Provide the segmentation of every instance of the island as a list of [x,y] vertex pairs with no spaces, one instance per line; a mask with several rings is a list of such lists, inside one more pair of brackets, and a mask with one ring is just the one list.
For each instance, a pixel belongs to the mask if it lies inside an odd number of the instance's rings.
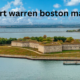
[[80,32],[80,29],[76,29],[78,30],[68,30],[65,32]]
[[80,40],[78,39],[74,39],[71,37],[63,37],[59,36],[59,37],[56,36],[52,37],[48,37],[45,35],[42,37],[26,37],[17,39],[15,38],[5,39],[7,38],[0,38],[0,57],[16,58],[23,58],[33,60],[80,60]]

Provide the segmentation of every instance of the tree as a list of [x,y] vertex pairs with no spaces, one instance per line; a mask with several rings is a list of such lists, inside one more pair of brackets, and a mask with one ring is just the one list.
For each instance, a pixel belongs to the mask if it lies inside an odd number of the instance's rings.
[[26,39],[24,40],[29,39],[30,39],[30,37],[25,37],[22,39]]
[[31,40],[36,40],[36,38],[35,37],[31,37]]
[[68,37],[66,41],[68,42],[72,42],[74,39],[72,37]]
[[54,36],[54,41],[62,40],[64,43],[66,41],[66,37],[62,37],[60,36],[58,37]]
[[54,41],[58,41],[58,37],[56,36],[54,36]]
[[48,40],[44,38],[43,41],[47,41]]
[[11,44],[11,41],[18,40],[15,38],[10,38],[7,40],[7,44]]
[[65,42],[67,38],[66,37],[62,37],[61,41],[62,40],[64,42]]
[[48,36],[47,41],[51,42],[49,41],[52,41],[50,37],[49,38]]
[[80,42],[79,39],[76,39],[76,42],[79,43]]
[[19,38],[16,40],[21,41],[23,40],[23,38]]
[[10,39],[4,38],[0,38],[0,44],[11,44],[11,41],[18,40],[15,38],[8,38]]
[[7,44],[7,38],[0,38],[0,44]]
[[62,40],[58,40],[58,42],[62,44],[64,42]]
[[38,40],[40,42],[44,41],[43,40],[43,37],[39,37]]
[[80,32],[80,29],[76,30]]
[[47,38],[46,34],[45,36],[44,34],[43,38]]

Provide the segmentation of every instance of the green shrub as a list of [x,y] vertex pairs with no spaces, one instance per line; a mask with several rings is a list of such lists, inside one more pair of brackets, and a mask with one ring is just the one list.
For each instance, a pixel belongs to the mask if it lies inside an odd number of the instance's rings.
[[66,41],[68,42],[72,42],[74,39],[72,37],[68,37]]
[[24,40],[29,39],[30,39],[30,37],[25,37],[22,39],[26,39]]
[[52,41],[50,37],[49,38],[48,36],[47,41]]
[[60,37],[54,36],[54,41],[63,40],[61,41],[65,42],[67,38],[65,37],[58,36]]
[[45,35],[42,37],[46,39],[48,37]]
[[15,38],[8,38],[10,39],[4,38],[0,38],[0,44],[11,44],[11,41],[18,40]]

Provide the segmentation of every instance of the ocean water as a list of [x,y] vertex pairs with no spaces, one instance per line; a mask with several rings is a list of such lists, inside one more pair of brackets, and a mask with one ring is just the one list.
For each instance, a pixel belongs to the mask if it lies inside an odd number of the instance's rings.
[[31,36],[37,37],[35,36],[40,36],[47,35],[49,37],[59,36],[72,37],[76,39],[80,39],[80,32],[66,32],[66,30],[73,30],[73,29],[77,30],[79,28],[0,28],[0,37],[11,38],[9,37],[16,38],[22,38],[26,36],[33,37]]
[[[4,58],[0,58],[0,80],[80,80],[80,65],[63,65],[63,61],[36,61],[24,59]],[[11,38],[9,37],[18,38],[22,38],[26,36],[30,36],[28,37],[35,36],[41,36],[46,35],[52,37],[57,36],[61,36],[70,37],[70,36],[76,39],[80,39],[80,32],[66,32],[66,30],[70,30],[77,29],[79,28],[0,28],[0,37]]]
[[80,65],[63,65],[63,61],[36,61],[24,59],[18,59],[4,58],[0,58],[0,80],[80,80]]

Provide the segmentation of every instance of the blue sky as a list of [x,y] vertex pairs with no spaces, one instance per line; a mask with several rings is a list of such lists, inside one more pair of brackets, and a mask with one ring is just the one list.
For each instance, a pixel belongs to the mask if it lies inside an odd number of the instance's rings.
[[[1,0],[0,5],[0,11],[2,11],[6,10],[7,12],[10,11],[36,11],[38,12],[38,16],[36,17],[28,17],[30,16],[23,17],[25,16],[19,17],[9,17],[11,16],[3,17],[5,16],[0,17],[0,25],[37,25],[35,24],[39,25],[43,25],[56,24],[80,24],[80,23],[79,19],[80,20],[79,16],[77,17],[71,17],[70,15],[71,11],[78,11],[79,13],[80,4],[80,0]],[[67,11],[69,12],[69,16],[67,17],[55,17],[57,16],[52,17],[51,16],[49,17],[44,16],[46,17],[40,17],[39,15],[39,11],[42,10],[45,12],[48,11],[52,12],[50,11],[56,11],[54,10],[60,11],[64,11],[62,12]]]

